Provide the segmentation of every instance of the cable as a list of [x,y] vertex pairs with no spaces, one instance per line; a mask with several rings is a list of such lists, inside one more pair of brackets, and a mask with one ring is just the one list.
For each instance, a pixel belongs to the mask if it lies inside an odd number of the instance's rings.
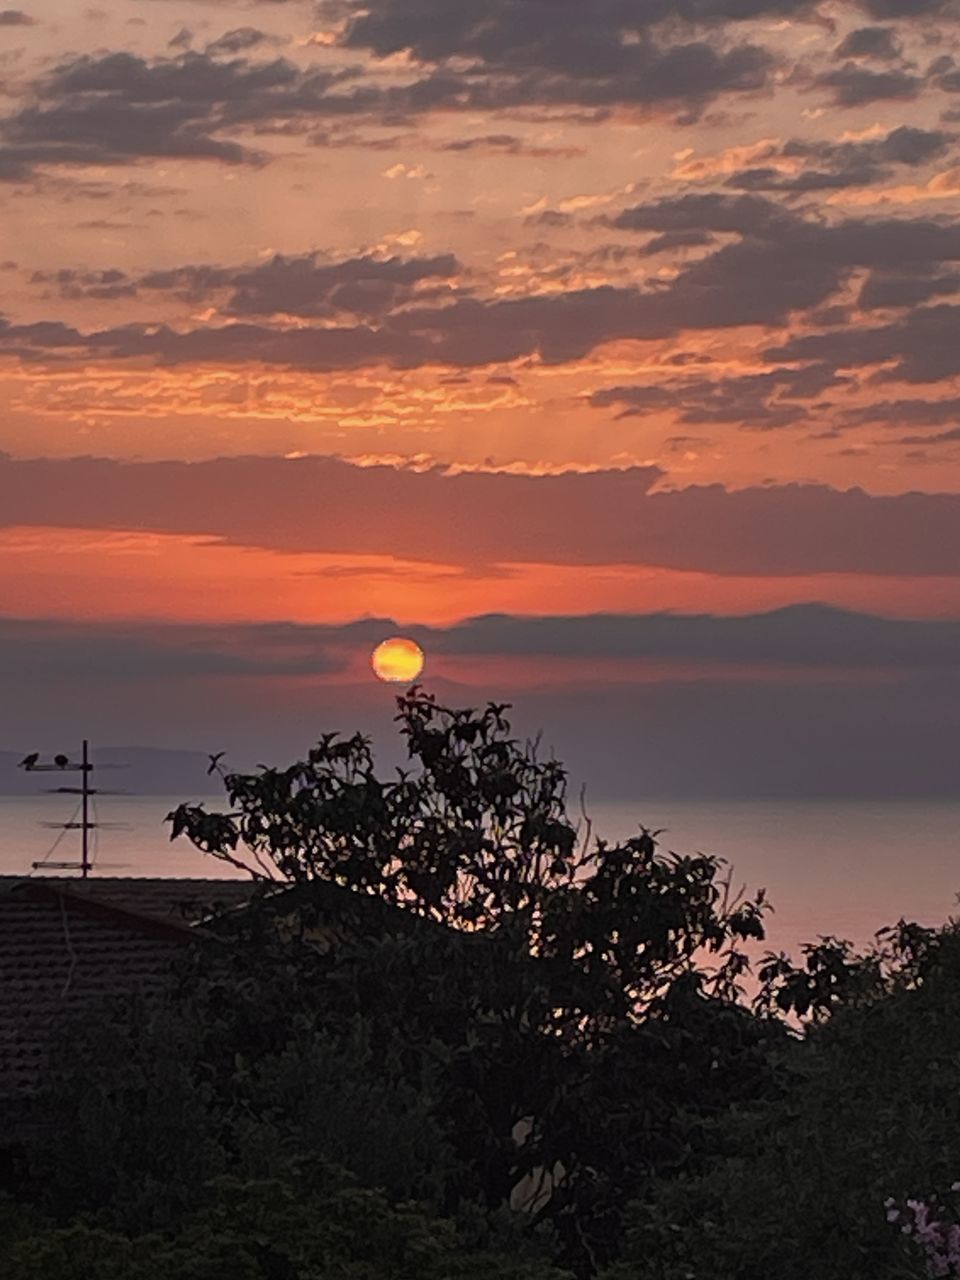
[[60,998],[65,998],[71,986],[78,962],[78,957],[72,941],[69,927],[67,910],[64,896],[60,892],[59,897],[65,945],[70,959],[70,964]]
[[[56,838],[52,846],[36,866],[32,868],[27,878],[32,877],[40,867],[48,861],[66,835],[69,828],[65,826]],[[69,821],[72,823],[77,817],[82,807],[82,801],[79,801]]]
[[92,795],[91,800],[91,810],[93,822],[92,833],[92,851],[90,857],[90,869],[92,870],[95,865],[99,850],[99,822],[96,799]]

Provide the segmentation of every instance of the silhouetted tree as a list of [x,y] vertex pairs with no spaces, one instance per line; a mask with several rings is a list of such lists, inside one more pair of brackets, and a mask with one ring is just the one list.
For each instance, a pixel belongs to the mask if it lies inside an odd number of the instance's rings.
[[300,965],[305,999],[322,987],[327,1023],[366,1017],[384,1046],[402,1041],[441,1065],[439,1111],[492,1206],[502,1202],[521,1179],[547,1172],[538,1213],[566,1237],[567,1261],[588,1270],[609,1255],[625,1196],[661,1169],[681,1166],[695,1147],[692,1118],[728,1105],[766,1074],[765,1046],[782,1028],[734,1004],[747,963],[741,943],[763,937],[764,893],[747,902],[731,898],[718,858],[658,853],[657,833],[646,830],[616,846],[579,836],[567,813],[565,769],[512,736],[503,705],[489,704],[483,711],[447,709],[418,688],[397,701],[412,766],[388,781],[377,777],[368,739],[328,734],[301,762],[224,777],[231,813],[209,813],[201,806],[182,806],[171,815],[173,837],[184,833],[200,848],[265,881],[283,881],[304,914],[313,910],[320,889],[333,885],[392,910],[354,921],[354,939],[322,955],[307,948]]

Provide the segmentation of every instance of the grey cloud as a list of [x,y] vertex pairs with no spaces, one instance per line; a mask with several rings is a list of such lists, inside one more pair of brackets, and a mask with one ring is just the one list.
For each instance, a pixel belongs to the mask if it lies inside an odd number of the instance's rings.
[[380,258],[366,257],[327,264],[318,260],[316,255],[286,258],[281,255],[247,272],[240,273],[230,282],[233,292],[228,307],[229,313],[237,316],[285,313],[306,316],[323,316],[346,312],[363,316],[373,316],[386,313],[411,298],[415,287],[426,281],[451,280],[463,269],[452,253],[423,259]]
[[[458,264],[450,257],[405,261],[368,258],[330,264],[311,258],[280,258],[240,274],[219,267],[185,268],[147,275],[141,287],[179,289],[194,296],[233,286],[225,309],[236,317],[267,316],[281,310],[321,318],[341,315],[341,323],[283,328],[246,320],[216,328],[176,331],[166,325],[128,324],[86,334],[57,322],[0,325],[0,346],[27,359],[150,358],[165,364],[253,362],[321,370],[385,363],[402,369],[437,363],[468,368],[537,356],[551,364],[580,359],[605,342],[622,339],[656,340],[690,330],[783,324],[795,313],[820,311],[856,269],[935,276],[941,263],[960,261],[960,226],[930,219],[853,219],[831,225],[795,216],[759,196],[689,196],[628,209],[613,221],[617,227],[660,233],[738,233],[741,238],[683,266],[675,278],[645,286],[602,286],[517,298],[478,298],[446,286]],[[937,319],[918,312],[911,323],[936,336],[949,370],[945,314]],[[431,277],[439,284],[442,305],[431,304]],[[857,330],[843,332],[837,349],[856,340]],[[927,378],[940,377],[929,352]]]
[[[130,163],[145,157],[172,157],[214,159],[232,164],[257,158],[239,144],[214,137],[217,122],[212,112],[228,93],[243,92],[246,77],[197,55],[187,54],[168,66],[168,74],[159,77],[146,73],[146,64],[129,54],[115,54],[100,60],[84,58],[61,68],[50,78],[39,101],[0,121],[0,160],[29,170],[42,165]],[[207,74],[214,67],[225,73],[216,85]],[[270,78],[261,73],[252,79],[258,83]],[[273,76],[282,81],[284,72],[278,69]]]
[[924,86],[923,78],[902,70],[874,71],[850,61],[841,68],[820,75],[814,82],[815,87],[829,90],[835,105],[842,107],[853,107],[890,100],[912,100],[917,98]]
[[36,19],[22,10],[12,9],[0,10],[0,27],[27,26],[31,26],[36,25]]
[[918,167],[945,156],[956,137],[942,130],[929,130],[908,126],[899,126],[884,137],[839,143],[792,140],[770,153],[769,160],[780,159],[803,162],[805,167],[796,173],[784,173],[772,164],[740,171],[727,180],[727,187],[754,192],[771,191],[794,194],[803,194],[872,184],[890,178],[896,166]]
[[580,617],[522,618],[496,615],[471,619],[446,631],[422,630],[433,651],[453,654],[571,657],[601,660],[615,658],[648,658],[705,663],[862,669],[960,670],[960,621],[884,619],[822,606],[799,605],[760,615],[724,617],[677,615],[591,615]]
[[[127,52],[75,57],[59,65],[33,87],[34,100],[0,121],[0,175],[18,181],[43,165],[134,163],[138,158],[172,156],[201,158],[229,163],[256,162],[266,158],[222,135],[243,126],[266,133],[279,129],[305,133],[313,125],[356,117],[395,123],[434,111],[493,111],[544,106],[584,107],[602,113],[620,103],[645,110],[672,111],[691,121],[721,93],[759,90],[766,85],[773,59],[757,46],[716,47],[702,39],[661,45],[647,39],[625,46],[604,34],[606,52],[619,49],[613,64],[602,60],[589,72],[590,48],[578,43],[568,67],[505,66],[500,70],[437,66],[411,84],[386,86],[362,78],[359,68],[301,69],[287,59],[256,62],[237,55],[262,41],[260,31],[246,26],[227,33],[202,53],[186,50],[171,57],[148,60]],[[174,37],[174,49],[188,42],[189,31]],[[318,143],[331,136],[320,129]],[[344,83],[360,80],[344,92]]]
[[[460,71],[439,67],[411,86],[375,96],[342,100],[343,109],[353,111],[365,104],[369,110],[420,113],[433,110],[490,111],[544,107],[588,108],[603,112],[618,106],[653,112],[676,112],[679,123],[691,123],[720,95],[755,92],[767,86],[775,63],[769,52],[753,44],[719,48],[704,40],[662,45],[646,39],[635,44],[616,45],[617,53],[609,66],[600,58],[594,63],[589,49],[572,41],[566,55],[553,67],[525,67],[512,58],[502,67],[475,66]],[[332,111],[337,100],[330,97],[325,108]]]
[[[33,680],[104,679],[128,681],[231,677],[317,675],[341,670],[343,661],[329,651],[320,628],[295,635],[295,629],[280,625],[256,626],[153,625],[64,623],[0,618],[0,667],[8,671],[28,663]],[[72,632],[74,645],[67,651],[62,640],[65,631]]]
[[488,66],[507,65],[565,71],[573,69],[581,76],[624,69],[630,57],[628,37],[645,37],[651,28],[674,18],[706,26],[763,18],[801,18],[812,15],[815,6],[807,0],[643,0],[601,0],[587,8],[576,0],[532,0],[496,0],[486,5],[481,19],[474,10],[441,0],[420,0],[414,9],[404,0],[377,0],[336,6],[341,14],[352,15],[345,39],[347,47],[368,48],[382,56],[409,49],[420,61],[436,63],[453,58],[474,59]]
[[222,61],[190,50],[175,57],[149,61],[122,51],[101,56],[84,55],[60,64],[35,87],[35,101],[0,120],[0,170],[17,179],[44,165],[132,163],[146,157],[203,158],[227,163],[260,162],[264,157],[218,134],[232,125],[302,109],[322,96],[339,77],[335,72],[305,75],[284,58],[255,64],[241,59]]
[[858,301],[861,308],[867,310],[887,308],[915,307],[939,296],[949,296],[960,292],[960,272],[935,273],[917,272],[874,271],[870,273],[861,290]]
[[[895,622],[808,606],[754,617],[480,618],[451,629],[413,628],[428,653],[427,686],[450,706],[469,706],[504,695],[519,734],[543,733],[544,749],[557,755],[571,771],[571,796],[586,782],[588,813],[595,799],[628,797],[638,822],[669,829],[677,814],[667,796],[956,796],[955,742],[960,735],[957,623]],[[372,680],[297,689],[287,697],[271,674],[308,669],[307,654],[366,653],[397,626],[386,618],[342,627],[165,627],[112,627],[57,623],[0,624],[0,693],[4,702],[5,744],[31,750],[36,743],[72,741],[98,725],[99,739],[229,751],[228,763],[242,769],[262,760],[285,765],[329,731],[372,733],[381,772],[404,762],[392,718],[395,705]],[[555,688],[504,689],[495,675],[483,689],[456,684],[431,670],[430,656],[494,654],[593,658],[596,652],[669,662],[680,652],[696,677],[664,673],[654,683],[607,676],[600,660],[589,684],[573,676]],[[233,679],[190,678],[200,634],[211,654],[258,654],[259,670],[245,673],[242,698]],[[46,649],[49,677],[45,698],[25,679],[35,640]],[[128,675],[123,666],[125,645],[136,655],[154,652],[169,674]],[[718,827],[714,851],[737,860],[737,851]],[[190,792],[203,785],[202,766],[190,759],[197,781],[176,780]],[[639,804],[637,795],[660,797]],[[89,662],[87,678],[75,678]]]
[[[588,7],[576,0],[494,0],[479,20],[471,8],[439,0],[378,0],[371,4],[338,6],[348,20],[343,46],[386,54],[409,48],[424,66],[412,84],[384,83],[355,67],[302,69],[289,60],[251,61],[242,55],[270,39],[256,27],[244,26],[228,31],[201,53],[184,49],[192,37],[185,29],[170,40],[176,56],[149,60],[124,52],[76,57],[59,65],[34,86],[34,99],[0,122],[0,177],[21,182],[43,166],[130,163],[147,157],[192,157],[232,164],[262,162],[269,157],[239,145],[230,135],[239,129],[312,135],[318,145],[348,145],[336,126],[347,119],[400,126],[430,112],[501,112],[551,107],[601,120],[616,107],[646,114],[672,114],[678,122],[693,123],[719,97],[770,89],[777,59],[762,45],[730,41],[733,29],[757,19],[817,19],[812,0],[605,0]],[[922,79],[896,68],[874,72],[850,60],[818,80],[843,105],[916,96]],[[469,145],[525,154],[507,135],[491,133]],[[878,28],[862,28],[848,37],[854,48],[881,47]],[[945,4],[927,0],[923,11],[944,17],[952,10]],[[952,88],[950,72],[944,71],[940,87]]]
[[882,21],[889,20],[934,17],[957,17],[960,12],[955,0],[861,0],[863,6],[872,18]]
[[[470,618],[449,627],[411,626],[406,631],[433,655],[580,658],[600,662],[613,659],[655,659],[712,666],[734,664],[757,670],[766,667],[917,671],[960,671],[960,622],[953,620],[908,620],[880,618],[819,605],[798,605],[758,615],[728,616],[659,614],[526,617],[491,615]],[[28,660],[36,674],[96,678],[118,675],[126,680],[179,678],[309,676],[343,670],[343,651],[376,644],[397,623],[375,618],[347,624],[112,624],[0,619],[0,665],[5,671]]]
[[770,236],[788,224],[796,224],[796,216],[764,197],[746,195],[732,196],[716,193],[704,193],[671,197],[625,209],[611,221],[611,225],[622,230],[659,232],[688,231],[709,231],[747,236]]
[[902,445],[910,445],[914,444],[926,446],[949,445],[960,443],[960,426],[930,435],[908,435],[899,439],[898,443]]
[[898,428],[907,425],[918,426],[939,426],[949,421],[960,420],[960,396],[932,400],[922,399],[901,399],[877,402],[859,409],[848,411],[844,414],[844,421],[851,425],[867,423],[885,423]]
[[836,368],[851,368],[891,363],[892,367],[877,375],[879,381],[901,380],[912,383],[933,383],[960,375],[960,343],[956,340],[960,329],[960,305],[941,304],[914,310],[900,320],[878,327],[799,336],[763,353],[766,359],[792,361],[807,360],[831,362]]
[[541,159],[554,157],[565,158],[575,158],[585,154],[584,148],[550,144],[535,144],[510,134],[489,134],[466,138],[460,138],[441,143],[432,143],[428,138],[418,139],[418,145],[452,153],[477,152]]
[[206,46],[206,53],[211,55],[240,53],[269,41],[267,34],[255,28],[247,26],[230,30]]
[[835,51],[838,58],[858,58],[863,57],[881,60],[894,60],[900,56],[902,46],[897,39],[895,29],[886,27],[866,27],[850,31]]
[[114,268],[95,271],[79,271],[68,267],[54,271],[34,271],[31,276],[32,283],[55,285],[60,296],[70,299],[93,299],[108,300],[136,296],[137,290],[135,284],[124,271]]
[[714,243],[712,236],[702,231],[690,229],[667,232],[654,237],[643,246],[641,253],[645,256],[653,256],[660,253],[683,249],[706,247]]
[[734,424],[745,428],[768,429],[791,426],[806,419],[812,410],[808,403],[833,387],[843,386],[848,380],[840,378],[832,367],[825,365],[797,369],[781,368],[742,377],[698,378],[650,386],[622,386],[596,391],[589,401],[596,408],[620,407],[618,418],[643,416],[654,410],[676,410],[678,422],[689,425]]
[[741,576],[785,576],[838,573],[908,576],[960,576],[960,495],[911,493],[879,497],[853,489],[843,492],[816,485],[769,486],[729,492],[719,485],[653,493],[663,474],[654,468],[537,477],[506,474],[417,472],[381,466],[357,467],[331,459],[236,458],[200,463],[122,463],[95,459],[0,461],[0,524],[110,529],[209,536],[236,545],[295,552],[393,556],[404,559],[475,566],[521,563],[653,565],[671,569]]
[[316,252],[302,255],[278,255],[254,267],[233,269],[214,266],[186,266],[147,273],[138,283],[143,290],[172,291],[192,300],[208,297],[216,291],[227,290],[230,294],[223,310],[233,316],[267,316],[284,314],[327,319],[343,313],[366,317],[384,314],[409,300],[418,286],[430,281],[449,281],[463,269],[452,254],[410,259],[367,256],[329,261]]

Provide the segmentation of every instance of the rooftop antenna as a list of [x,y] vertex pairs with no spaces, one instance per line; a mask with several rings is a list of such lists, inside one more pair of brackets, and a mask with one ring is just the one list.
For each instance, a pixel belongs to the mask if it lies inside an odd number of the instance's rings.
[[[34,870],[45,868],[51,870],[80,871],[82,879],[88,878],[92,869],[90,853],[90,832],[101,827],[123,825],[110,823],[99,823],[90,819],[90,798],[98,794],[120,794],[115,792],[103,792],[90,786],[90,775],[95,767],[90,760],[88,740],[83,739],[81,762],[73,762],[66,754],[56,754],[50,763],[42,762],[38,751],[27,755],[18,766],[29,772],[81,772],[81,786],[62,786],[50,789],[54,793],[80,795],[81,820],[62,823],[43,823],[42,825],[65,830],[81,830],[81,859],[79,863],[70,861],[56,862],[44,861],[31,863]],[[124,767],[107,765],[102,767]]]

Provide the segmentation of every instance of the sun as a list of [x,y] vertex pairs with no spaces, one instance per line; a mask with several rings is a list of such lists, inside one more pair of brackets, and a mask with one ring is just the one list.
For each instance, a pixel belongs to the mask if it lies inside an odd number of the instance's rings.
[[380,680],[392,683],[412,683],[418,678],[424,667],[425,660],[423,651],[413,640],[400,637],[394,637],[383,642],[372,652],[371,663],[374,672]]

